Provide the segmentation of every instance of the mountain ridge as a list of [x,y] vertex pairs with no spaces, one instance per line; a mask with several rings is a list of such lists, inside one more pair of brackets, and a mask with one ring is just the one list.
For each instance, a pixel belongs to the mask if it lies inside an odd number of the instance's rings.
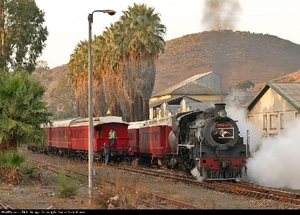
[[[300,45],[291,42],[268,34],[258,34],[247,32],[224,30],[221,31],[209,31],[186,35],[172,40],[166,41],[165,52],[159,56],[157,62],[155,83],[153,93],[159,92],[172,86],[194,75],[212,71],[222,76],[222,85],[223,91],[228,91],[234,88],[235,85],[242,81],[249,80],[256,84],[252,90],[258,91],[268,81],[277,81],[300,82]],[[40,74],[32,73],[39,80],[46,86],[45,101],[49,103],[51,107],[54,111],[67,111],[76,107],[75,95],[70,83],[66,82],[67,64],[53,68]]]
[[[264,34],[258,34],[236,31],[226,30],[224,31],[212,31],[186,35],[166,42],[165,54],[160,56],[158,60],[155,86],[153,91],[160,91],[167,86],[171,86],[178,82],[196,74],[212,71],[222,76],[223,82],[223,89],[228,90],[239,82],[245,80],[249,80],[256,84],[280,77],[296,71],[300,69],[300,46],[287,40],[284,40],[272,35]],[[187,74],[185,77],[181,74]]]

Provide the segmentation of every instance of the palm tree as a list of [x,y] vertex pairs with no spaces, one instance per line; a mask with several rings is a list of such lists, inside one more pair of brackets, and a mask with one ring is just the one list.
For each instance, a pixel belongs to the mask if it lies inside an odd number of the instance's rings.
[[67,76],[68,76],[74,90],[78,104],[78,112],[79,116],[86,117],[88,116],[88,41],[84,40],[79,42],[74,50],[73,54],[71,54],[69,63],[68,64],[68,69]]
[[[128,10],[123,12],[123,14],[120,18],[121,27],[125,46],[123,54],[125,64],[123,72],[124,82],[127,83],[132,83],[128,90],[135,93],[132,99],[136,105],[137,111],[133,111],[133,105],[131,109],[131,113],[138,113],[138,115],[132,115],[132,120],[143,120],[149,118],[149,100],[152,94],[155,81],[156,69],[156,62],[159,56],[159,53],[164,51],[165,42],[163,38],[167,28],[162,24],[160,22],[159,14],[154,13],[154,8],[149,7],[145,4],[137,4],[135,3],[133,7],[128,6]],[[131,96],[131,93],[127,94]]]
[[46,104],[42,101],[45,88],[40,83],[29,78],[29,74],[24,71],[18,71],[7,73],[0,71],[0,147],[0,151],[8,151],[13,149],[17,149],[18,146],[25,144],[35,143],[46,147],[45,133],[42,129],[40,125],[50,123],[50,118],[52,114],[48,112]]
[[103,50],[103,56],[101,61],[102,65],[102,74],[103,84],[106,102],[108,105],[112,115],[118,115],[126,117],[130,115],[128,110],[130,97],[127,94],[127,86],[124,82],[122,69],[124,64],[121,53],[122,53],[122,42],[124,38],[120,37],[121,36],[119,28],[120,26],[118,22],[111,25],[103,34]]
[[[159,14],[154,13],[154,8],[148,7],[144,4],[134,4],[134,7],[128,7],[128,11],[124,12],[119,21],[113,24],[105,30],[102,36],[94,37],[93,50],[93,97],[94,113],[102,116],[105,105],[109,107],[111,114],[128,117],[130,121],[149,119],[149,100],[153,90],[156,72],[156,62],[160,52],[164,53],[164,48],[165,42],[163,38],[166,31],[166,27],[160,23]],[[87,103],[88,55],[88,43],[85,41],[78,44],[71,57],[68,67],[68,74],[70,78],[78,100],[79,100],[79,116],[87,116]]]
[[109,46],[107,39],[104,35],[102,36],[95,37],[93,45],[93,51],[94,55],[93,60],[93,74],[94,82],[93,80],[94,85],[93,89],[95,93],[94,92],[95,105],[96,109],[99,109],[99,114],[101,115],[105,115],[107,111],[107,109],[105,108],[107,104],[106,97],[110,97],[110,96],[107,91],[113,90],[113,88],[107,87],[106,84],[109,80],[109,79],[110,78],[105,76],[111,71],[109,63],[108,65],[109,59],[109,53],[111,49]]

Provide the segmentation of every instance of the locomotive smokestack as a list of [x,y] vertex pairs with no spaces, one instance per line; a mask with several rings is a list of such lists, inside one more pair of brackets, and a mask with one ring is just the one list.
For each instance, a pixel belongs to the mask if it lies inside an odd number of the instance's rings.
[[215,116],[217,116],[219,111],[221,110],[225,110],[225,105],[227,104],[223,103],[216,103],[215,106],[215,113],[214,111]]

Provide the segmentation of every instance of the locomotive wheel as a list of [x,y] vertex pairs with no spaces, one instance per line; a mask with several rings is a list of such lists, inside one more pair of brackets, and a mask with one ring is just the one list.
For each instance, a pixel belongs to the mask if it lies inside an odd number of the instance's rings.
[[178,162],[177,162],[176,158],[171,158],[167,163],[167,165],[168,167],[173,169],[177,167],[178,166]]

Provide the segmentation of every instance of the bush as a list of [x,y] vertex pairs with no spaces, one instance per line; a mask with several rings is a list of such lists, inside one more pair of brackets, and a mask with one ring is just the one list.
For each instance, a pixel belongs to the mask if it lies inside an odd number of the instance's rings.
[[68,197],[75,196],[77,195],[77,191],[79,187],[79,182],[78,178],[75,177],[74,173],[72,173],[70,174],[70,178],[68,181],[65,171],[62,169],[60,169],[58,177],[59,182],[60,186],[58,188],[58,197],[60,198],[64,198]]
[[4,152],[0,153],[0,172],[2,180],[3,180],[9,183],[16,184],[18,183],[19,179],[18,173],[19,168],[24,161],[26,160],[26,156],[25,155],[20,153],[15,150],[10,150],[12,151]]
[[21,169],[22,173],[26,175],[30,175],[37,171],[39,169],[34,167],[23,166],[22,168],[21,166]]

